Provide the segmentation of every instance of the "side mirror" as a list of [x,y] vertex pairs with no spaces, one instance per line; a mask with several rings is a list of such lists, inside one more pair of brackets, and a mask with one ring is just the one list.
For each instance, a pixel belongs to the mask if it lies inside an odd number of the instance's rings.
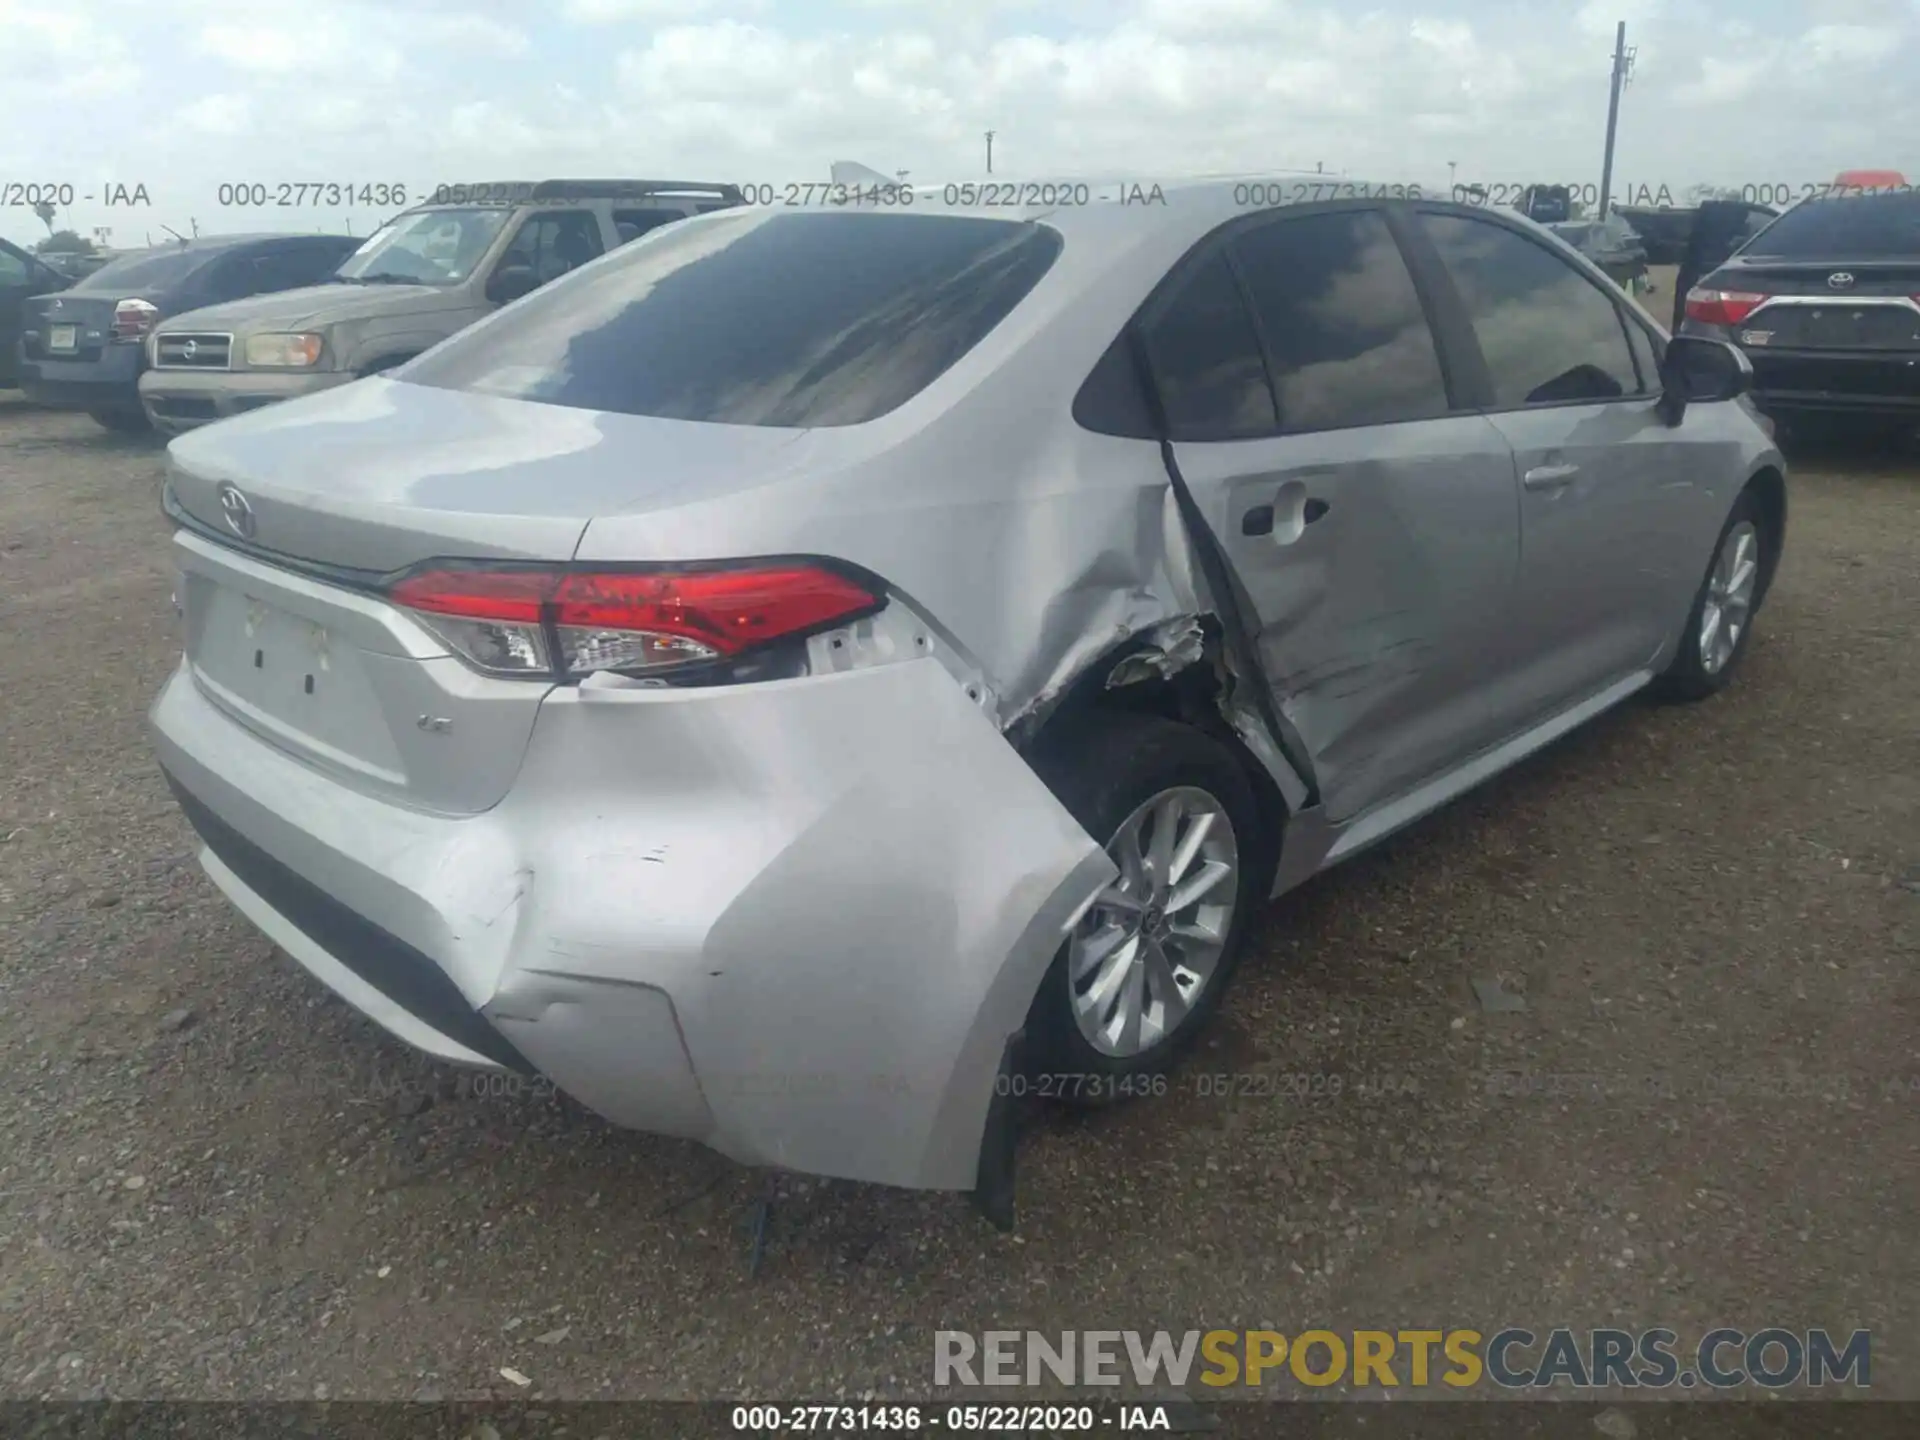
[[1737,347],[1725,341],[1701,336],[1677,335],[1669,340],[1661,369],[1663,391],[1658,405],[1663,419],[1670,425],[1679,425],[1688,404],[1730,401],[1752,390],[1754,372],[1746,355]]
[[496,271],[488,284],[487,293],[489,299],[504,305],[522,297],[538,287],[539,283],[536,271],[528,264],[507,264]]

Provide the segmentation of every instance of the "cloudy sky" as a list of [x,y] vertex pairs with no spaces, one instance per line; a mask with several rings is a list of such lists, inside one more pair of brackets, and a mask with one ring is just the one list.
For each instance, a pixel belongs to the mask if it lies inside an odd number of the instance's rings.
[[[1639,58],[1621,115],[1617,186],[1813,182],[1850,166],[1887,165],[1920,175],[1920,0],[1577,0],[1561,8],[1486,0],[543,0],[0,0],[0,202],[19,199],[16,184],[72,184],[76,199],[57,224],[112,227],[116,246],[197,220],[202,230],[371,228],[387,211],[220,207],[222,182],[432,183],[555,175],[658,175],[755,183],[824,178],[836,158],[931,182],[984,174],[986,129],[993,129],[996,175],[1241,172],[1314,168],[1383,180],[1483,180],[1598,181],[1614,23],[1625,18]],[[0,205],[0,235],[26,243],[46,233],[29,209]],[[110,209],[102,202],[112,185],[145,185],[151,206]]]

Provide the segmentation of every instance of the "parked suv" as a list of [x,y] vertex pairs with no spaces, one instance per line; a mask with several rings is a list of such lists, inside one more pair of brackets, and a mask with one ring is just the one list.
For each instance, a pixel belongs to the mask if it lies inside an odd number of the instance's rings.
[[155,427],[172,434],[281,400],[325,390],[398,365],[495,309],[663,224],[745,201],[738,187],[697,182],[553,180],[443,187],[432,202],[404,212],[367,239],[325,285],[180,315],[155,329],[151,368],[140,384],[140,397]]
[[1920,191],[1907,187],[1881,193],[1837,194],[1796,204],[1766,226],[1687,292],[1683,333],[1724,339],[1740,347],[1753,363],[1757,405],[1785,423],[1846,417],[1855,425],[1896,431],[1920,424]]
[[1016,210],[755,207],[685,220],[512,306],[388,375],[218,424],[172,442],[166,488],[187,651],[151,712],[158,752],[217,886],[283,950],[392,1033],[452,1062],[539,1073],[614,1122],[697,1139],[747,1163],[1007,1198],[1011,1095],[1049,1093],[1094,1104],[1165,1089],[1165,1071],[1219,1009],[1257,909],[1640,690],[1701,700],[1734,676],[1782,548],[1787,508],[1783,463],[1741,396],[1751,371],[1725,343],[1667,337],[1594,266],[1522,216],[1439,202],[1349,199],[1248,212],[1243,183],[1165,186],[1165,205]]
[[256,234],[198,238],[124,254],[64,290],[24,302],[20,384],[28,399],[45,406],[87,411],[101,425],[117,431],[141,431],[148,427],[136,385],[146,361],[145,343],[156,324],[170,315],[214,303],[311,284],[331,271],[357,244],[351,237],[316,234]]

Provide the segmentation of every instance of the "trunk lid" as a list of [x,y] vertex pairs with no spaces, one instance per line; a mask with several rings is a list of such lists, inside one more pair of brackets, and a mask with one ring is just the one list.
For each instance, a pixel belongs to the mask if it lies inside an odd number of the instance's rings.
[[1779,349],[1854,351],[1920,351],[1920,283],[1920,259],[1893,260],[1761,260],[1730,264],[1705,285],[1716,288],[1748,291],[1784,298],[1759,305],[1736,329],[1741,344]]
[[483,676],[452,655],[431,631],[377,593],[381,576],[435,557],[568,561],[590,519],[642,498],[663,509],[765,481],[807,450],[807,432],[614,416],[372,378],[190,432],[169,446],[169,504],[189,521],[174,538],[188,665],[201,690],[238,724],[346,785],[439,814],[473,814],[500,801],[513,781],[549,682]]
[[620,416],[413,385],[375,376],[335,389],[252,412],[179,437],[169,446],[169,481],[179,507],[220,535],[233,533],[221,498],[227,485],[242,492],[252,517],[251,546],[274,555],[372,573],[389,572],[436,557],[569,560],[588,521],[646,491],[664,489],[672,502],[764,479],[779,459],[804,451],[807,432]]
[[[1838,301],[1857,296],[1920,296],[1920,256],[1896,259],[1854,259],[1840,258],[1791,261],[1767,258],[1737,259],[1727,264],[1711,281],[1700,282],[1732,290],[1750,289],[1770,294],[1831,296]],[[1850,276],[1852,280],[1837,287],[1829,282],[1834,275]]]
[[97,361],[112,342],[112,322],[118,296],[64,292],[33,297],[23,302],[23,329],[35,338],[24,339],[24,353],[28,359]]

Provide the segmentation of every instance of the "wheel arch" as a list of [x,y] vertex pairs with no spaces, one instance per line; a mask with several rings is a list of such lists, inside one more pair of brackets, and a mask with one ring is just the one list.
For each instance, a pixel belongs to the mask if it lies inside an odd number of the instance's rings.
[[362,377],[373,375],[389,370],[415,358],[421,351],[417,349],[401,350],[386,353],[368,361],[361,362],[355,366],[355,375]]
[[1780,467],[1770,464],[1760,467],[1747,482],[1741,494],[1752,496],[1763,528],[1765,541],[1762,556],[1762,572],[1758,584],[1758,595],[1763,598],[1770,587],[1783,552],[1787,515],[1787,499],[1785,477]]
[[1034,707],[1008,727],[1008,739],[1030,763],[1039,755],[1074,744],[1077,735],[1107,716],[1147,714],[1192,727],[1226,748],[1246,774],[1256,797],[1261,824],[1262,866],[1275,861],[1293,808],[1272,773],[1229,722],[1224,711],[1229,675],[1223,651],[1223,633],[1217,616],[1204,614],[1183,617],[1139,630],[1112,644],[1080,668],[1044,705]]

